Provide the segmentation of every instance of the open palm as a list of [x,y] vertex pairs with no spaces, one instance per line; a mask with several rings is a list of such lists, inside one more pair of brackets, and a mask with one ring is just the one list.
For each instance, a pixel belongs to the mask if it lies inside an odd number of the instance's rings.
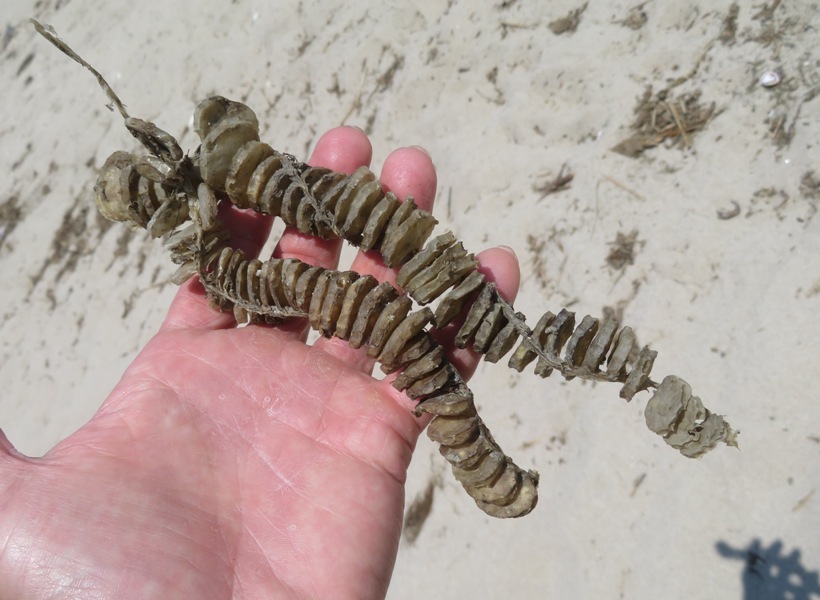
[[[362,353],[335,339],[306,345],[307,325],[299,321],[280,327],[237,327],[231,316],[210,310],[197,281],[182,286],[159,333],[152,339],[90,422],[40,459],[23,458],[0,434],[0,598],[377,598],[385,596],[396,555],[400,533],[406,470],[423,423],[411,414],[411,402],[386,381],[371,377],[372,362]],[[385,163],[381,182],[400,197],[412,193],[421,207],[430,208],[435,194],[435,172],[428,156],[415,148],[396,150]],[[322,137],[310,162],[349,172],[370,160],[370,143],[359,130],[339,127]],[[329,268],[338,264],[339,243],[313,240],[288,230],[274,253]],[[518,288],[518,270],[513,254],[495,249],[481,254],[483,268],[509,298]],[[244,250],[257,252],[271,224],[257,216],[231,211],[224,216]],[[394,275],[375,258],[361,253],[352,268],[388,280]],[[464,352],[450,354],[465,376],[474,370],[476,358]]]

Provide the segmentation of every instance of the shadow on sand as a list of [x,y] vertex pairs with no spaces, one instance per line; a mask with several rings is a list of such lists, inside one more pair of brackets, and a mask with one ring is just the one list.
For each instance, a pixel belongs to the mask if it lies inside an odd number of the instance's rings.
[[716,550],[723,557],[740,560],[744,563],[742,577],[744,593],[743,600],[820,600],[820,581],[818,581],[818,571],[809,571],[801,563],[801,554],[799,549],[793,549],[789,554],[785,554],[783,541],[777,540],[766,548],[759,539],[754,539],[746,548],[733,548],[723,541],[716,542]]

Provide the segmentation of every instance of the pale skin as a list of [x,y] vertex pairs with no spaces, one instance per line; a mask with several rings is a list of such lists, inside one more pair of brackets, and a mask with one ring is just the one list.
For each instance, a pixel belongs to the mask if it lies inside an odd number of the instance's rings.
[[[372,361],[340,340],[323,339],[306,346],[307,324],[299,320],[280,327],[237,327],[231,315],[211,310],[197,280],[182,285],[161,328],[136,359],[91,421],[39,459],[24,457],[0,434],[0,598],[30,599],[177,598],[240,599],[303,598],[368,599],[385,597],[400,540],[406,470],[425,421],[412,416],[413,403],[384,380],[371,377]],[[429,156],[417,148],[402,148],[388,156],[380,176],[383,186],[401,197],[412,194],[423,208],[432,209],[437,177]],[[347,172],[371,161],[371,146],[365,135],[355,128],[337,128],[322,136],[309,162]],[[287,230],[279,242],[274,256],[295,258],[328,268],[337,267],[340,243],[318,241]],[[519,285],[518,264],[512,252],[498,247],[479,254],[482,269],[511,301]],[[235,211],[224,215],[240,247],[257,252],[271,224],[256,216]],[[351,269],[391,281],[395,274],[373,255],[359,253]],[[474,371],[478,358],[464,350],[449,354],[466,378]],[[473,503],[465,494],[465,511]]]

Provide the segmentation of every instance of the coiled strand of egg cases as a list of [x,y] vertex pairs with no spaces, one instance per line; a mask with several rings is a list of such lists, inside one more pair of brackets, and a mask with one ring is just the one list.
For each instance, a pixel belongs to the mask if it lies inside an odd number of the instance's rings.
[[[396,281],[417,301],[424,305],[450,289],[439,305],[435,318],[436,327],[442,327],[459,313],[478,288],[487,290],[472,306],[458,340],[463,346],[472,341],[474,349],[494,362],[511,349],[517,337],[523,334],[528,348],[567,377],[583,376],[596,378],[598,365],[583,370],[584,344],[590,331],[597,329],[597,321],[589,317],[580,325],[576,336],[562,337],[566,330],[566,310],[561,316],[559,336],[546,334],[553,342],[560,339],[556,352],[569,339],[567,360],[562,360],[531,338],[522,315],[503,310],[504,305],[492,286],[476,270],[477,262],[449,232],[434,239],[421,250],[435,223],[434,218],[408,201],[402,204],[392,194],[384,194],[373,173],[362,167],[350,176],[325,169],[307,167],[259,142],[257,117],[246,105],[215,96],[199,104],[194,119],[195,127],[202,140],[199,159],[202,178],[216,189],[223,189],[237,206],[253,208],[263,213],[281,216],[285,222],[308,234],[330,237],[338,236],[365,249],[378,249],[387,265],[402,265]],[[654,354],[646,348],[639,360],[640,367],[631,371],[635,375],[621,393],[629,398],[646,384]],[[611,361],[604,378],[625,380],[626,358],[620,368],[615,369],[617,361]],[[627,342],[628,335],[620,335],[617,348],[629,355],[632,348]],[[645,378],[637,376],[647,370]],[[574,322],[569,322],[570,334]]]
[[[532,332],[524,319],[475,268],[475,260],[449,232],[424,245],[436,221],[409,201],[402,204],[389,194],[383,194],[376,177],[363,167],[350,176],[307,166],[258,142],[258,122],[248,106],[213,97],[199,105],[194,122],[203,141],[200,152],[200,166],[204,180],[225,191],[235,204],[278,215],[303,232],[326,237],[341,237],[365,249],[378,249],[387,265],[402,266],[396,280],[422,305],[445,293],[436,309],[434,325],[441,328],[470,304],[465,322],[456,339],[457,345],[468,345],[494,363],[511,350],[519,336],[522,342],[508,364],[519,371],[537,358],[536,372],[544,377],[557,370],[567,379],[580,378],[624,383],[620,395],[629,401],[638,391],[658,385],[648,377],[657,353],[645,347],[638,351],[632,329],[586,316],[576,328],[573,313],[564,310],[555,315],[546,312]],[[733,434],[726,424],[723,439],[731,440]],[[697,430],[684,434],[697,438]]]
[[[644,347],[638,354],[634,335],[628,326],[619,331],[614,321],[600,323],[587,315],[576,328],[572,312],[545,313],[531,332],[524,321],[475,268],[474,259],[449,232],[435,238],[400,269],[397,280],[418,302],[427,303],[449,289],[437,307],[432,319],[437,327],[444,327],[478,293],[455,340],[461,348],[469,344],[493,363],[509,352],[519,335],[523,338],[508,364],[519,372],[537,358],[536,373],[544,377],[557,370],[567,379],[576,377],[625,383],[620,395],[629,400],[635,392],[655,384],[648,377],[656,353]],[[162,164],[122,152],[112,155],[102,169],[96,188],[98,205],[102,214],[110,219],[130,222],[160,236],[192,217],[194,223],[171,234],[166,241],[175,262],[181,265],[171,280],[180,284],[218,256],[228,236],[218,223],[216,194],[204,183],[200,183],[194,195],[188,194],[188,207],[180,206],[182,192],[167,193],[174,179],[160,170]],[[736,446],[735,433],[722,417],[707,410],[684,381],[671,375],[661,384],[646,406],[647,425],[686,456],[700,456],[721,441]],[[441,413],[427,431],[431,438],[443,444],[442,453],[455,465],[453,470],[479,504],[487,486],[475,485],[479,463],[486,471],[492,460],[509,463],[498,448],[481,453],[493,444],[485,428],[468,413]],[[259,310],[259,303],[251,304],[240,294],[236,295],[236,279],[222,278],[220,290],[211,289],[211,298],[224,309],[233,308],[240,322],[250,316],[267,320],[302,314],[279,296],[272,309]],[[511,477],[523,487],[513,503],[499,508],[491,502],[483,510],[496,515],[524,514],[526,504],[535,502],[536,475],[523,473],[510,463],[511,472],[496,481],[509,481]],[[444,398],[425,404],[452,412],[454,406],[470,406],[472,401],[469,395],[456,391],[438,395]],[[412,373],[428,373],[436,353],[432,353],[407,368],[408,375],[396,380],[400,390]],[[448,442],[452,428],[466,436],[477,435],[474,441],[461,447]],[[294,265],[283,270],[293,282],[293,270],[304,268]],[[424,383],[407,393],[416,398]],[[242,271],[251,283],[256,271]],[[433,380],[442,381],[443,372],[430,374]],[[606,358],[606,370],[600,369]],[[226,298],[233,294],[233,303]]]
[[216,189],[226,193],[231,202],[242,208],[252,208],[262,213],[281,217],[285,223],[306,234],[328,238],[341,237],[365,250],[376,249],[388,266],[398,265],[421,249],[437,222],[429,212],[419,209],[411,197],[402,202],[392,193],[384,193],[374,174],[363,166],[350,175],[299,163],[293,156],[278,152],[259,140],[258,121],[252,110],[243,104],[214,96],[202,102],[196,109],[194,126],[202,141],[199,151],[199,165],[203,180]]
[[482,510],[495,517],[517,517],[531,512],[537,501],[537,473],[523,471],[501,450],[478,415],[469,389],[445,356],[443,348],[432,339],[425,329],[434,316],[428,307],[411,313],[412,302],[408,296],[399,294],[391,284],[349,271],[336,271],[308,265],[294,259],[248,260],[240,250],[225,248],[203,276],[203,282],[210,295],[226,310],[233,306],[238,319],[267,320],[290,316],[308,317],[311,327],[327,337],[334,336],[346,341],[354,348],[366,348],[368,355],[379,361],[385,374],[404,368],[392,385],[419,402],[417,412],[435,415],[426,431],[430,439],[440,444],[440,452],[451,463],[454,474]]
[[[383,193],[373,174],[364,168],[349,176],[307,166],[258,142],[258,122],[249,107],[216,97],[201,104],[195,118],[203,141],[198,162],[204,179],[226,192],[238,206],[250,206],[268,214],[276,214],[305,233],[330,237],[342,237],[367,249],[376,248],[390,265],[403,265],[396,279],[414,299],[425,305],[444,293],[433,318],[436,327],[443,327],[472,302],[456,339],[457,346],[471,346],[493,363],[509,352],[519,336],[523,339],[508,364],[519,371],[537,358],[536,372],[543,377],[556,370],[568,379],[576,377],[624,383],[620,395],[628,400],[638,391],[657,385],[648,378],[656,353],[645,347],[638,353],[632,330],[586,316],[576,328],[573,312],[545,313],[532,332],[527,326],[523,315],[514,311],[476,269],[476,261],[449,232],[423,245],[436,221],[409,201],[402,204],[393,196]],[[181,212],[177,218],[164,217],[162,209],[174,215],[175,201],[158,201],[152,198],[151,189],[174,189],[175,167],[180,159],[137,159],[115,155],[109,184],[125,190],[119,212],[101,202],[101,210],[149,228],[158,236],[185,219]],[[178,282],[201,270],[198,261],[212,259],[222,240],[194,225],[176,233],[169,239],[172,255],[182,265],[173,278]],[[699,439],[701,428],[683,431],[678,427],[663,437],[669,444],[690,455],[708,449]],[[132,193],[134,172],[153,187],[136,194]],[[213,194],[205,184],[196,196],[209,198],[205,204],[217,205]],[[728,444],[733,440],[733,432],[724,421],[719,433]],[[693,443],[687,450],[676,441],[681,436]],[[234,304],[235,311],[242,312],[241,304]],[[190,200],[191,207],[203,205]],[[180,198],[179,192],[168,197]]]

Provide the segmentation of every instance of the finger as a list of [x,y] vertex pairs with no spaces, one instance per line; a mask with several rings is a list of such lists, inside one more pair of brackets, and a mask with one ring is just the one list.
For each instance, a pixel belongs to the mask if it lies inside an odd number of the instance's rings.
[[[223,329],[237,325],[232,312],[214,311],[205,297],[205,291],[197,277],[183,284],[176,295],[160,330],[182,328]],[[230,245],[241,250],[249,257],[257,257],[270,231],[272,219],[251,210],[242,210],[224,201],[219,208],[219,219],[231,233]]]
[[[390,154],[384,164],[380,181],[385,191],[391,191],[403,200],[409,195],[414,197],[416,204],[425,210],[432,211],[436,190],[436,172],[429,154],[421,148],[416,147],[400,148]],[[317,340],[316,346],[352,366],[368,373],[372,371],[374,360],[363,351],[351,348],[346,342],[334,338]],[[397,269],[389,269],[376,251],[364,252],[359,251],[351,266],[351,270],[364,274],[372,275],[379,280],[394,283]]]

